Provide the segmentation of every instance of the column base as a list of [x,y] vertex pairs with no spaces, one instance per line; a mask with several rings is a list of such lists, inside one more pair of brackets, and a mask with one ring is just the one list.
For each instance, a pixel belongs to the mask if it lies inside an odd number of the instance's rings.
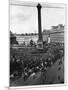
[[43,49],[43,42],[42,41],[38,41],[37,44],[37,48],[39,49]]

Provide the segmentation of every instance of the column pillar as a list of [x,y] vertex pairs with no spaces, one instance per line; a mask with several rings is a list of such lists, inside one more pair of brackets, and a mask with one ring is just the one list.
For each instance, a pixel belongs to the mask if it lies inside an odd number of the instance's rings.
[[41,5],[39,4],[37,5],[38,15],[38,40],[37,45],[38,43],[38,48],[41,49],[43,48],[43,40],[42,36],[41,23]]

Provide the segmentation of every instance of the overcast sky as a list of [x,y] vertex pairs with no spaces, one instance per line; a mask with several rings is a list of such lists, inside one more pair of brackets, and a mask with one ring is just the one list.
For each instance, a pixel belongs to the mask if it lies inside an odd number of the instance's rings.
[[[10,30],[14,33],[29,33],[38,32],[38,23],[37,8],[35,7],[28,7],[20,6],[10,5]],[[45,29],[50,29],[52,25],[53,26],[60,24],[63,24],[64,26],[65,22],[65,9],[57,8],[43,8],[41,9],[41,13],[42,27],[42,32],[44,28]]]

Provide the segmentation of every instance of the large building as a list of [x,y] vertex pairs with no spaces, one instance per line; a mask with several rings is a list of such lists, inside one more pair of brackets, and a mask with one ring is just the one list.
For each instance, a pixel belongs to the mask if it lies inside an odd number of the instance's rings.
[[[16,34],[16,39],[20,45],[24,43],[24,41],[26,45],[29,44],[30,40],[33,40],[36,44],[38,40],[38,34],[36,35],[22,35]],[[43,38],[43,41],[47,41],[48,37],[48,34],[42,34]]]
[[43,35],[47,36],[46,37],[46,39],[44,37],[45,41],[47,38],[49,44],[49,42],[52,43],[59,43],[64,44],[64,26],[61,24],[60,24],[56,26],[51,26],[53,27],[49,30],[45,30],[43,31]]
[[53,42],[62,43],[63,45],[64,41],[64,26],[61,24],[60,24],[56,26],[53,26],[51,31],[49,35],[50,35],[50,42]]
[[26,45],[29,44],[30,40],[32,40],[36,43],[37,43],[38,37],[38,35],[20,35],[16,34],[16,40],[18,41],[19,45],[23,44],[25,42]]

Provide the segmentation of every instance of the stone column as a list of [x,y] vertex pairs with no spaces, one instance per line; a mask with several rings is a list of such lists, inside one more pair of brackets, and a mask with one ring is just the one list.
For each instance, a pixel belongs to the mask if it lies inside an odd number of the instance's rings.
[[41,5],[39,4],[37,5],[38,15],[38,48],[43,48],[43,41],[42,37],[41,24]]

